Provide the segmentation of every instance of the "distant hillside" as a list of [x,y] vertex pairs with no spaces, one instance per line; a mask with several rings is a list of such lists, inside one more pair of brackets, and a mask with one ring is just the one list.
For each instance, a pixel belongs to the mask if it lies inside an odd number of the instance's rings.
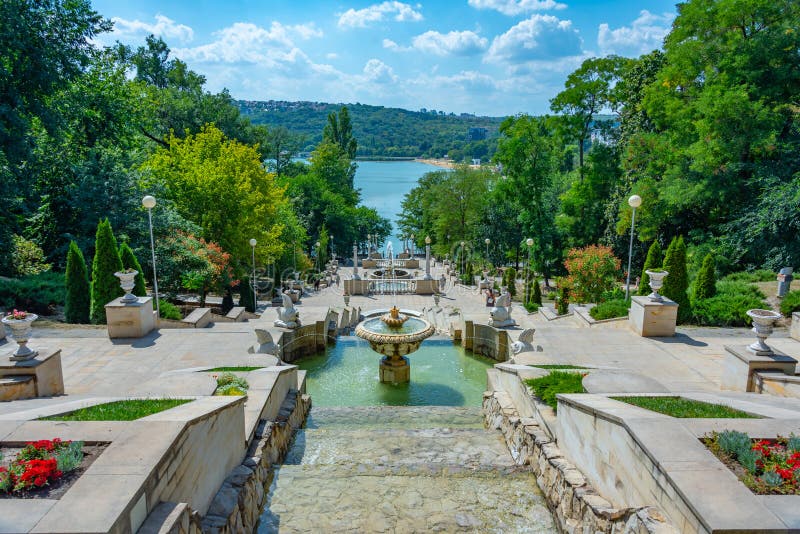
[[[433,110],[408,111],[403,109],[359,104],[346,104],[352,119],[354,134],[358,142],[358,157],[442,157],[446,155],[455,160],[490,157],[496,149],[498,128],[504,117],[480,117],[468,114],[455,115]],[[307,150],[311,150],[322,139],[322,131],[330,112],[338,110],[343,104],[335,104],[312,102],[260,101],[238,101],[239,108],[253,123],[285,127],[291,131],[305,136]]]

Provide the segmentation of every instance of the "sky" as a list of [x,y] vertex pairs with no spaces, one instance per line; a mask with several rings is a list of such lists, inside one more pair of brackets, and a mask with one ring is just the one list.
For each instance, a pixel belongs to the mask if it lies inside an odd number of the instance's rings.
[[411,2],[390,1],[254,0],[140,0],[133,2],[94,0],[93,9],[114,22],[114,32],[98,37],[98,44],[126,43],[138,47],[149,33],[164,38],[174,55],[207,78],[206,88],[215,93],[227,87],[233,98],[245,100],[301,100],[338,103],[355,103],[498,116],[521,113],[540,114],[549,111],[549,102],[562,88],[567,75],[588,58],[612,54],[634,57],[660,47],[676,13],[675,0],[459,0]]

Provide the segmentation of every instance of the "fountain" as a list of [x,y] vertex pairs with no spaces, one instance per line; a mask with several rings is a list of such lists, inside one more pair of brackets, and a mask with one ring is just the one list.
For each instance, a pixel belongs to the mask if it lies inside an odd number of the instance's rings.
[[[358,325],[355,331],[356,335],[368,341],[373,350],[385,356],[380,361],[380,381],[387,383],[401,383],[410,381],[410,365],[407,355],[417,350],[423,340],[429,337],[435,332],[435,328],[428,322],[418,317],[410,317],[406,314],[402,314],[393,301],[393,306],[389,312],[379,317],[369,318]],[[389,260],[388,272],[392,272],[392,246],[390,242],[387,246],[387,256]],[[392,291],[393,297],[397,296]]]

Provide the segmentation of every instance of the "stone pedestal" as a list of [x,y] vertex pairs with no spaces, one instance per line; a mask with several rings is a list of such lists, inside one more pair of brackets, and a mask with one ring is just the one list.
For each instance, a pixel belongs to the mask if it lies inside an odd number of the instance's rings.
[[776,350],[772,355],[757,355],[745,346],[726,346],[723,364],[722,388],[728,390],[752,392],[757,390],[754,378],[754,372],[758,370],[771,370],[780,371],[788,375],[794,375],[796,371],[797,360]]
[[124,303],[118,298],[105,305],[108,334],[110,338],[140,338],[152,331],[155,327],[155,313],[153,309],[152,297],[138,297],[137,302],[131,303]]
[[406,357],[393,358],[385,357],[381,359],[379,371],[380,375],[380,381],[383,383],[404,383],[410,381],[410,368],[409,359]]
[[636,333],[643,337],[667,337],[674,336],[676,327],[678,304],[666,298],[659,302],[652,301],[646,296],[632,296],[629,318],[630,325]]
[[792,315],[792,320],[790,330],[790,337],[800,342],[800,312],[794,312]]
[[369,287],[370,281],[365,279],[361,279],[357,280],[348,279],[344,281],[344,291],[349,295],[367,295],[369,291]]
[[421,295],[430,295],[434,294],[439,293],[439,281],[431,279],[416,279],[416,294]]
[[[60,349],[42,348],[37,346],[39,353],[36,357],[22,361],[14,361],[9,358],[13,351],[7,351],[0,356],[0,382],[4,379],[20,379],[24,377],[32,378],[33,388],[0,387],[0,401],[17,400],[21,398],[40,397],[47,397],[64,394],[64,389]],[[19,397],[7,398],[6,393],[11,396],[21,393],[25,396]]]

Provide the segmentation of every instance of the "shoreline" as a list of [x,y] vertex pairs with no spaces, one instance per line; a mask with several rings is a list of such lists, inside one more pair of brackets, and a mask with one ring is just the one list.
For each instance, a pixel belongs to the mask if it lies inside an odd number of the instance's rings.
[[438,167],[444,168],[451,169],[455,168],[455,164],[451,160],[428,158],[415,158],[414,161]]

